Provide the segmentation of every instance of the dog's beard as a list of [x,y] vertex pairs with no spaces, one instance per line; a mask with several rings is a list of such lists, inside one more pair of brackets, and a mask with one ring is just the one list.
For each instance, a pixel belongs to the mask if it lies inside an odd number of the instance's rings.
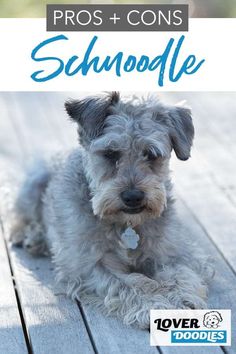
[[94,214],[98,216],[102,219],[112,223],[125,224],[130,224],[134,226],[142,224],[148,219],[160,217],[166,206],[166,192],[163,184],[158,182],[156,178],[147,178],[136,186],[145,192],[145,200],[143,204],[144,208],[141,212],[132,214],[124,211],[125,207],[121,200],[120,195],[123,189],[121,186],[117,186],[116,181],[107,182],[100,185],[98,190],[94,194],[92,200],[92,206]]

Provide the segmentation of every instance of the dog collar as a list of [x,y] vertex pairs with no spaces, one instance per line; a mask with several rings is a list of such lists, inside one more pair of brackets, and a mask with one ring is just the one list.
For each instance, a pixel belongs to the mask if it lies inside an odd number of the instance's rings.
[[133,250],[137,248],[138,247],[138,243],[140,239],[140,237],[136,232],[131,226],[128,226],[125,230],[121,235],[121,241],[122,241],[124,246],[128,249],[133,249]]

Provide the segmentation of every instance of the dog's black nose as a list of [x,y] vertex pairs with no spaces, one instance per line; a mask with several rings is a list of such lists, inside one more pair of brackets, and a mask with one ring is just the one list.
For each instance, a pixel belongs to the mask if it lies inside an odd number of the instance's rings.
[[143,191],[136,189],[128,189],[130,190],[126,190],[121,193],[121,198],[125,205],[129,207],[136,207],[140,206],[144,198],[144,194],[145,195]]

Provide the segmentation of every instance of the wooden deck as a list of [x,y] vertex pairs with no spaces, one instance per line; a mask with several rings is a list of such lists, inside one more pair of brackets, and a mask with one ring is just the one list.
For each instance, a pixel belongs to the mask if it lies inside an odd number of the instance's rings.
[[[155,354],[175,354],[236,353],[236,276],[236,125],[236,93],[170,93],[161,95],[165,100],[172,103],[186,99],[193,110],[196,136],[192,157],[188,162],[180,162],[173,156],[173,177],[176,188],[178,213],[185,223],[189,231],[189,237],[198,241],[208,254],[215,258],[216,275],[210,289],[209,308],[224,308],[232,310],[232,346],[223,348],[219,347],[167,347],[157,348],[149,346],[149,333],[124,326],[114,318],[105,318],[94,310],[68,300],[54,288],[54,270],[48,258],[32,258],[21,249],[13,248],[7,244],[8,222],[4,207],[4,201],[0,199],[1,218],[0,241],[0,354],[20,354],[27,353],[42,354],[49,353],[88,354],[92,353],[107,354]],[[76,129],[66,118],[63,107],[64,98],[76,97],[75,93],[67,94],[55,93],[0,93],[0,176],[9,170],[17,177],[21,175],[21,171],[34,155],[47,155],[59,149],[66,149],[76,145]]]

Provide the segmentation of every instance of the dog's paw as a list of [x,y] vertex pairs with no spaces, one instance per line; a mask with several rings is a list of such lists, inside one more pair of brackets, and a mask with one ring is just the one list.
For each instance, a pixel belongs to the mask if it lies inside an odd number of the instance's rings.
[[23,246],[30,254],[35,255],[47,255],[49,254],[41,226],[40,225],[36,223],[35,224],[32,223],[25,229],[25,233],[23,242]]
[[145,275],[138,273],[132,273],[130,274],[125,276],[123,280],[125,283],[127,285],[133,289],[135,289],[135,291],[141,295],[144,294],[149,294],[150,296],[153,294],[160,294],[160,287],[159,283],[155,280],[150,278]]
[[138,308],[136,312],[134,312],[126,314],[123,321],[125,325],[129,325],[133,326],[137,328],[144,329],[148,329],[150,326],[150,311],[146,309],[141,310],[143,309],[138,310]]
[[137,327],[141,329],[146,329],[150,328],[150,310],[153,309],[157,310],[170,309],[174,309],[174,307],[170,302],[159,295],[157,295],[149,299],[147,297],[140,307],[136,306],[136,307],[132,309],[125,315],[124,319],[124,323],[127,325],[131,325]]
[[25,237],[25,230],[27,226],[23,221],[19,221],[12,224],[14,225],[11,228],[10,233],[10,237],[9,239],[12,244],[13,245],[17,247],[21,247],[23,246],[23,242]]
[[47,249],[47,247],[44,241],[42,240],[38,240],[38,241],[30,239],[31,238],[25,238],[23,244],[23,248],[27,250],[30,254],[37,256],[44,255],[49,255],[49,253]]

